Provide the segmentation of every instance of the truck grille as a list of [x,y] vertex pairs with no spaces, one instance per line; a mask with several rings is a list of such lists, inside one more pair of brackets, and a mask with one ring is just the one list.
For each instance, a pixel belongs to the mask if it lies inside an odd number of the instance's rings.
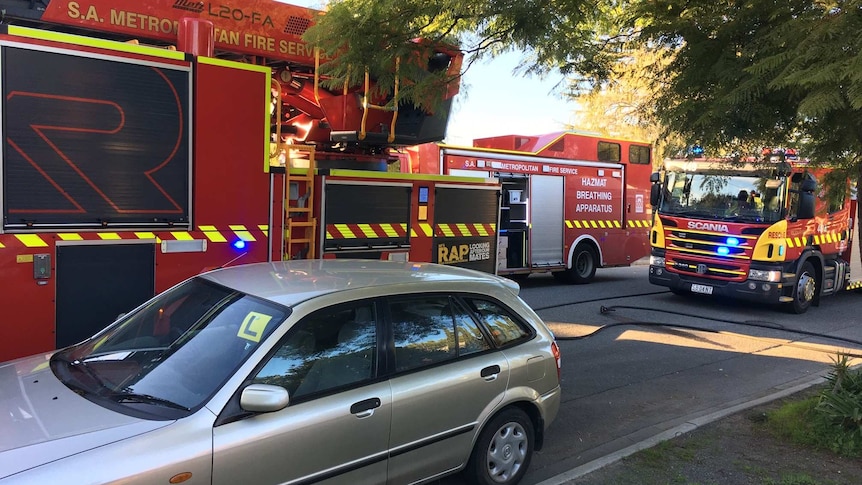
[[[693,255],[746,260],[750,260],[754,247],[756,236],[742,235],[732,235],[721,233],[713,233],[689,231],[674,228],[666,231],[667,249]],[[731,237],[737,239],[737,244],[733,245],[728,242]]]
[[736,264],[732,261],[724,261],[720,262],[699,260],[677,257],[667,262],[668,266],[680,273],[693,275],[736,280],[743,278],[747,276],[748,268],[748,262],[739,262],[742,264]]
[[667,254],[666,264],[669,269],[681,274],[733,281],[744,281],[747,277],[750,264],[758,234],[731,234],[697,230],[687,230],[676,227],[666,227],[665,235]]

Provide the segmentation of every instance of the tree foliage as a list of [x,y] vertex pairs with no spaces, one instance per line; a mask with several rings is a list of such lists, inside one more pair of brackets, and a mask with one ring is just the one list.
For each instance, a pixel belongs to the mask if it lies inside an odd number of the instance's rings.
[[632,33],[636,44],[663,54],[670,62],[652,66],[655,76],[666,81],[653,106],[653,115],[671,130],[715,148],[738,152],[756,146],[794,145],[811,158],[860,173],[862,144],[862,0],[722,0],[710,2],[693,2],[686,0],[632,1],[623,22],[623,28]]
[[667,61],[666,57],[658,55],[653,49],[641,49],[621,50],[625,55],[620,57],[617,63],[611,66],[606,81],[592,83],[587,79],[575,77],[568,94],[576,103],[575,116],[578,124],[567,127],[572,130],[582,130],[618,138],[647,141],[655,145],[654,158],[660,160],[664,154],[676,152],[684,148],[685,144],[679,136],[667,135],[662,125],[652,113],[653,100],[657,97],[664,83],[659,79],[652,77],[653,67]]
[[447,79],[445,71],[428,73],[426,60],[431,57],[431,46],[446,43],[460,49],[466,56],[465,68],[478,59],[511,50],[524,52],[523,72],[542,74],[554,69],[564,73],[581,72],[600,72],[609,54],[604,48],[605,41],[594,36],[596,29],[608,16],[606,11],[587,0],[481,0],[470,2],[458,0],[333,0],[328,3],[327,11],[305,35],[305,39],[323,51],[328,60],[320,67],[330,86],[361,85],[366,68],[381,93],[392,93],[395,82],[395,59],[401,59],[398,77],[400,86],[397,102],[404,102],[432,109],[439,96],[441,84],[458,79]]

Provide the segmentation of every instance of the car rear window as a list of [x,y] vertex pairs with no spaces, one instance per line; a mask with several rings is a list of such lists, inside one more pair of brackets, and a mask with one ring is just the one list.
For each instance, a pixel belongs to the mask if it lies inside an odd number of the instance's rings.
[[480,321],[488,330],[494,342],[497,346],[505,346],[515,342],[529,338],[531,334],[510,312],[498,304],[491,301],[472,298],[468,298],[467,302],[476,314]]
[[395,371],[404,371],[424,367],[491,348],[479,327],[466,311],[456,304],[446,295],[400,299],[390,302],[390,314],[392,319],[395,355]]

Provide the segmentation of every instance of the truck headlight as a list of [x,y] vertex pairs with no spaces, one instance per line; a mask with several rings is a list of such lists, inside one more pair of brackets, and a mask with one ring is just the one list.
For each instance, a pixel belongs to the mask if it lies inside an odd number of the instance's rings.
[[748,278],[751,280],[773,282],[777,282],[781,281],[781,271],[777,270],[764,270],[750,269],[749,271]]
[[665,265],[665,257],[661,256],[650,255],[650,265],[653,266],[657,266],[664,267]]

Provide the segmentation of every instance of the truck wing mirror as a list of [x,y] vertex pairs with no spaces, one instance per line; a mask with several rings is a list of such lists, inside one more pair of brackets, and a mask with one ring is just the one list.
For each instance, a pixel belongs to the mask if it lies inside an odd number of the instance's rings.
[[805,191],[800,194],[799,207],[797,214],[797,219],[812,219],[815,214],[815,197],[813,193],[809,191]]
[[650,194],[650,203],[653,207],[657,206],[660,200],[662,185],[654,183],[651,187]]
[[658,183],[660,180],[660,176],[659,172],[652,172],[650,176],[650,182],[654,184]]

